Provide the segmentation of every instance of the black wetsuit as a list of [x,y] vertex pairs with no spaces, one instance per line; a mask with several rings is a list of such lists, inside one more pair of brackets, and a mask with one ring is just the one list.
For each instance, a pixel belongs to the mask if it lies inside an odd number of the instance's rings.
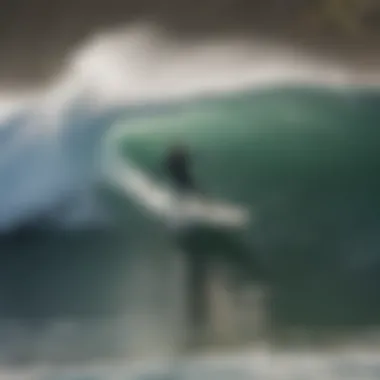
[[173,149],[167,156],[165,164],[167,172],[173,184],[177,190],[185,192],[195,190],[194,182],[191,175],[190,170],[190,158],[188,152],[184,150],[178,149]]

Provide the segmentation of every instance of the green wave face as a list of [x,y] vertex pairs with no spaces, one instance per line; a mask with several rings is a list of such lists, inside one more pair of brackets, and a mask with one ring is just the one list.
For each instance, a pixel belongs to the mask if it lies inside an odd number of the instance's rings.
[[[249,203],[257,201],[269,191],[279,193],[287,189],[307,189],[311,184],[329,188],[352,185],[358,180],[372,181],[371,172],[379,161],[376,139],[379,135],[376,127],[380,114],[375,103],[372,107],[366,103],[366,96],[352,93],[323,92],[319,90],[282,90],[235,97],[207,103],[193,104],[168,114],[136,121],[135,125],[129,121],[125,128],[136,127],[136,132],[121,142],[125,154],[151,171],[158,176],[162,176],[161,160],[168,146],[177,141],[187,143],[193,152],[194,172],[196,177],[210,192],[230,198],[243,200]],[[374,101],[380,99],[373,95]]]
[[[252,252],[261,257],[271,271],[272,279],[279,288],[278,294],[290,293],[293,301],[299,296],[302,300],[289,319],[306,318],[332,321],[355,320],[355,312],[347,315],[346,309],[357,303],[361,310],[367,306],[370,311],[370,319],[380,317],[380,309],[371,297],[380,289],[380,281],[368,280],[368,266],[380,273],[380,258],[375,258],[380,246],[375,232],[380,226],[380,182],[378,172],[380,161],[380,93],[360,91],[295,88],[283,88],[234,95],[220,99],[190,102],[156,116],[125,121],[125,129],[135,131],[119,141],[124,155],[159,178],[164,178],[161,162],[168,145],[178,141],[188,144],[193,153],[194,174],[201,187],[211,195],[243,203],[255,214],[255,222],[249,227],[248,238]],[[364,264],[353,267],[348,263],[357,260]],[[352,298],[343,297],[352,290]]]

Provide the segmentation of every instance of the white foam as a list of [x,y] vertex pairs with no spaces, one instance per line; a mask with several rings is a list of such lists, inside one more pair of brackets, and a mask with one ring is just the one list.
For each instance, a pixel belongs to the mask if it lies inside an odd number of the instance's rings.
[[378,380],[380,371],[380,362],[378,353],[356,351],[348,354],[342,350],[334,352],[307,351],[303,350],[287,352],[264,349],[254,349],[249,351],[221,354],[205,354],[192,357],[185,357],[160,360],[142,360],[137,362],[131,361],[94,363],[93,365],[58,368],[51,366],[28,368],[24,370],[7,371],[3,369],[0,374],[0,379],[14,380],[49,379],[58,378],[64,380],[84,378],[90,378],[96,380],[115,380],[164,379],[213,380],[291,380],[295,379],[330,380]]

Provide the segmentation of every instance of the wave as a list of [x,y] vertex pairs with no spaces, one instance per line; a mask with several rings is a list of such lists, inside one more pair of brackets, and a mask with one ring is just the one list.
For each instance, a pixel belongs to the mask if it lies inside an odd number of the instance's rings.
[[[291,53],[258,44],[249,51],[243,42],[233,41],[205,41],[197,45],[178,45],[159,30],[143,25],[94,37],[83,47],[73,53],[64,72],[47,88],[15,98],[13,108],[19,107],[3,118],[0,130],[0,177],[2,185],[0,191],[0,231],[6,231],[37,217],[45,218],[67,226],[71,224],[84,225],[96,219],[94,187],[100,180],[98,166],[102,137],[123,112],[122,108],[130,110],[132,119],[134,113],[155,113],[161,104],[170,102],[176,99],[230,91],[246,87],[279,81],[307,82],[318,76],[322,82],[343,84],[357,81],[346,69],[323,63],[314,63],[305,56],[300,63],[293,60]],[[277,63],[276,57],[281,57],[281,61]]]

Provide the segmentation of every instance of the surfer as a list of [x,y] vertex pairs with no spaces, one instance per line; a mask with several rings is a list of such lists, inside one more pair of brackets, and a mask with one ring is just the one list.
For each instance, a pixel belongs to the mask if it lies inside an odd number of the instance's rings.
[[191,172],[191,160],[190,153],[186,146],[181,144],[177,144],[170,147],[164,163],[165,168],[168,175],[170,179],[176,190],[180,193],[184,193],[195,192],[197,189],[194,182]]

